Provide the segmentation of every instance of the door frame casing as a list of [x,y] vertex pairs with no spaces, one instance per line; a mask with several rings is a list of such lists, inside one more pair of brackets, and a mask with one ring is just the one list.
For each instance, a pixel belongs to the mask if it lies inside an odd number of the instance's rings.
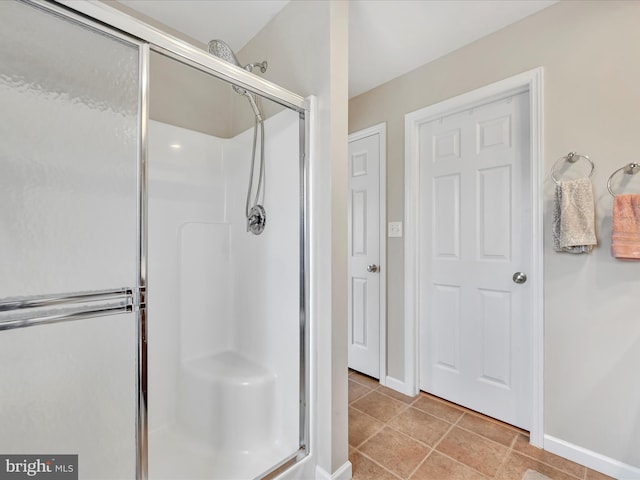
[[544,305],[543,276],[543,196],[542,182],[543,158],[543,68],[539,67],[415,111],[405,115],[405,297],[404,301],[405,315],[404,323],[405,343],[405,393],[416,395],[419,390],[419,266],[419,197],[420,193],[419,174],[419,128],[423,124],[443,116],[458,113],[518,93],[528,92],[530,105],[530,152],[531,212],[532,252],[530,280],[531,284],[531,326],[530,330],[532,377],[532,420],[529,443],[542,449],[544,432],[543,415],[544,403]]
[[[380,279],[379,302],[379,379],[380,385],[387,386],[386,369],[386,326],[387,322],[386,303],[386,294],[387,290],[386,285],[387,279],[386,270],[387,266],[386,257],[386,161],[386,121],[352,133],[348,135],[348,143],[372,136],[377,134],[379,139],[379,180],[378,184],[379,192],[379,275]],[[348,228],[352,228],[350,224]]]

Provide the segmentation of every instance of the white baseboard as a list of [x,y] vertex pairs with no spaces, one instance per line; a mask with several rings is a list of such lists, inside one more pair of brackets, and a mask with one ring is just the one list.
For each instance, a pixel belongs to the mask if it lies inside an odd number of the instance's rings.
[[385,386],[401,393],[408,396],[415,396],[415,392],[413,392],[411,386],[406,383],[395,378],[386,375],[384,384]]
[[350,461],[347,461],[338,469],[331,475],[318,465],[316,468],[316,480],[351,480],[352,476],[352,465]]
[[619,480],[635,480],[640,479],[640,468],[635,467],[603,455],[554,437],[549,435],[544,435],[544,449],[550,452],[585,466],[591,469],[612,477]]

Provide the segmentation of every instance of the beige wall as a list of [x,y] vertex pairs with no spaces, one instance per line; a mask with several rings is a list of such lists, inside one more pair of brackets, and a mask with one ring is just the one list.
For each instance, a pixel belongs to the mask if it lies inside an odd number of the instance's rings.
[[[165,56],[152,52],[150,58],[149,115],[151,119],[176,126],[223,138],[229,138],[234,136],[230,119],[232,114],[232,108],[239,99],[232,96],[233,92],[231,86],[225,82]],[[250,110],[247,103],[246,108]]]
[[[640,264],[614,260],[609,254],[612,199],[606,190],[606,180],[613,170],[640,157],[640,95],[640,1],[564,1],[349,101],[349,132],[387,121],[388,142],[387,193],[388,221],[403,220],[404,114],[536,67],[544,66],[544,134],[545,350],[545,434],[634,466],[640,466],[640,386],[637,373],[640,361]],[[549,226],[553,184],[547,175],[554,160],[573,150],[590,156],[596,165],[593,181],[597,205],[597,224],[600,244],[591,255],[558,254],[552,251]],[[388,374],[403,379],[403,239],[390,238],[388,244]]]

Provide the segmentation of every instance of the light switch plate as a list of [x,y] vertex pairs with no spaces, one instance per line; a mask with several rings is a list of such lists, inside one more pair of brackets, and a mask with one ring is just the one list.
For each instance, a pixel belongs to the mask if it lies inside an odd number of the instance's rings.
[[388,225],[388,237],[401,237],[403,236],[402,229],[402,222],[389,222]]

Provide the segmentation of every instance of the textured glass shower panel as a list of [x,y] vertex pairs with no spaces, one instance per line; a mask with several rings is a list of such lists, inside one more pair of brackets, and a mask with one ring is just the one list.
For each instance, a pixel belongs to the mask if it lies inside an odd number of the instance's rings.
[[[137,202],[139,143],[139,47],[28,3],[0,0],[0,113],[0,303],[16,297],[35,297],[137,286],[138,217]],[[130,313],[71,322],[0,331],[0,453],[44,455],[79,454],[79,478],[134,479],[136,472],[136,314]],[[37,317],[39,312],[24,309],[0,313],[0,324],[13,314],[25,319]],[[67,314],[79,305],[58,303],[52,309],[58,314]]]
[[135,407],[136,320],[133,313],[114,316],[0,332],[0,454],[31,454],[38,455],[77,454],[80,479],[134,479],[136,474]]
[[14,1],[0,1],[0,102],[2,118],[0,122],[0,290],[0,298],[106,289],[136,285],[136,201],[139,110],[139,51],[137,47],[29,5]]

